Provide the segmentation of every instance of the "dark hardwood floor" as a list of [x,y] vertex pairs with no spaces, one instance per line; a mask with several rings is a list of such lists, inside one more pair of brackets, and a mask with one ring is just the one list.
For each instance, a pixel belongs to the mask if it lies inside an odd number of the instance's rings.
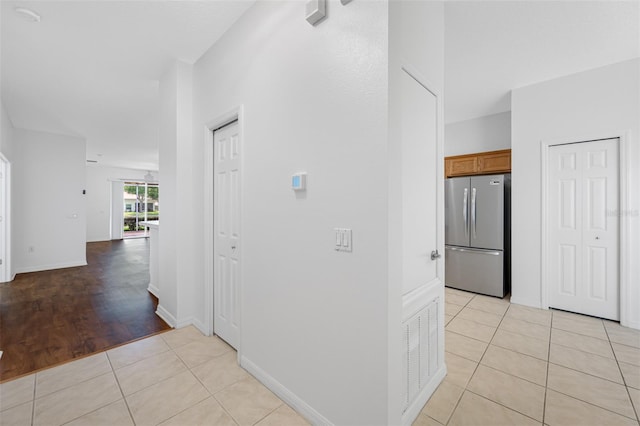
[[0,364],[0,382],[59,364],[170,329],[155,313],[158,300],[147,291],[149,280],[149,242],[146,238],[118,241],[87,243],[87,258],[88,266],[22,274],[17,275],[13,282],[0,284],[0,350],[4,351]]

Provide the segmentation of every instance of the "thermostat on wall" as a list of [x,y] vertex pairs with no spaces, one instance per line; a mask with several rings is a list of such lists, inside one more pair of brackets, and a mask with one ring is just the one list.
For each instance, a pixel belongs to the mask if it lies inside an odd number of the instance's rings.
[[306,190],[306,173],[298,173],[293,175],[292,176],[292,189],[295,191],[301,191]]

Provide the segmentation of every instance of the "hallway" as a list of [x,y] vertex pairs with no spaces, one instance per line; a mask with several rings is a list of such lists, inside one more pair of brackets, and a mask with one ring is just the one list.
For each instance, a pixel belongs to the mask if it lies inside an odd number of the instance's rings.
[[169,326],[154,314],[158,300],[146,291],[149,280],[149,242],[146,238],[92,243],[87,244],[87,266],[22,274],[18,274],[13,282],[0,284],[0,349],[3,353],[0,363],[0,381],[4,381],[98,352],[167,330]]
[[[554,310],[542,310],[512,304],[508,301],[446,288],[445,355],[448,373],[415,422],[413,426],[560,425],[638,425],[637,411],[640,406],[640,333],[610,321]],[[308,424],[295,411],[238,365],[236,352],[216,336],[203,336],[193,325],[129,344],[54,368],[4,383],[0,387],[0,423],[21,425],[104,424],[129,425],[280,425],[295,426]]]

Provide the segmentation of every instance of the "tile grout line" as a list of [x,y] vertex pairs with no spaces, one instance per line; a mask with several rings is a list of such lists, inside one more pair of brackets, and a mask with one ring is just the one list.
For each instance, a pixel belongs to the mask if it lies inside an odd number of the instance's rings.
[[[171,352],[182,363],[186,370],[182,372],[173,375],[153,384],[138,390],[130,395],[129,396],[133,395],[143,390],[148,389],[153,386],[166,381],[184,372],[188,371],[201,385],[209,395],[211,397],[213,396],[188,365],[176,351],[177,350],[195,341],[193,340],[173,348],[163,337],[163,340],[169,349],[166,351],[144,358],[128,365],[132,365],[136,363],[150,358],[154,356],[162,355]],[[166,419],[163,419],[160,423],[165,422],[173,418],[206,400],[208,397],[205,398],[182,410]],[[129,411],[132,419],[135,423],[126,398],[123,393],[123,397]],[[224,407],[220,404],[225,412]],[[121,388],[121,394],[123,392]],[[115,369],[114,374],[115,376]]]
[[[169,376],[165,377],[154,383],[149,384],[131,393],[126,396],[131,396],[154,386],[172,378],[189,370],[180,357],[174,352],[174,354],[178,360],[182,363],[185,368],[185,370],[173,374]],[[139,362],[145,361],[156,356],[166,355],[170,351],[165,351],[165,352],[151,356],[128,365],[120,368],[118,370],[137,364]],[[118,385],[121,386],[118,379],[114,369],[114,376],[116,376],[116,380],[118,381]],[[124,393],[122,391],[123,395],[124,397]]]
[[[170,348],[175,354],[185,365],[187,369],[202,386],[206,390],[210,397],[214,399],[226,414],[231,418],[233,422],[239,425],[239,421],[229,412],[220,400],[216,396],[216,394],[221,392],[245,379],[239,379],[218,390],[217,392],[213,393],[208,389],[200,379],[184,361],[174,350],[179,348]],[[286,403],[279,398],[280,404],[264,416],[255,422],[254,424],[256,424],[272,414]],[[206,363],[206,362],[213,361],[217,358],[224,356],[229,353],[234,352],[237,354],[237,350],[231,347],[230,351],[228,351],[209,360],[192,367],[195,368]],[[166,421],[186,411],[196,405],[204,401],[209,398],[205,398],[192,406],[185,409],[171,417],[162,421]],[[250,377],[257,381],[257,380],[254,376],[247,372]],[[247,371],[238,364],[236,365],[246,372]],[[263,386],[259,381],[257,382]],[[185,346],[184,344],[179,347]],[[203,337],[209,337],[208,335]]]
[[[462,393],[456,404],[451,412],[451,414],[447,420],[445,424],[445,426],[449,424],[450,421],[458,407],[466,390],[468,383],[466,383]],[[451,319],[449,322],[453,321],[462,310],[463,309],[468,306],[468,305],[475,296],[474,294],[467,302]],[[445,340],[444,344],[445,348],[445,353],[446,351],[446,333],[445,336]],[[446,291],[445,293],[445,304],[446,302]],[[471,377],[475,374],[475,369],[474,372],[470,378],[471,381]],[[428,400],[426,404],[425,402],[425,407],[428,402]],[[446,357],[446,352],[445,354],[445,359]],[[445,326],[445,330],[446,332],[446,328]],[[421,409],[424,409],[424,405],[423,408]],[[442,383],[443,382],[439,383],[442,384]]]
[[[183,346],[185,346],[191,342],[184,344],[174,348],[163,338],[164,342],[170,350],[152,356],[162,355],[168,352],[172,352],[175,357],[183,364],[187,372],[188,370],[199,383],[199,380],[175,350]],[[202,400],[197,402],[193,405],[173,415],[166,419],[161,420],[159,423],[165,422],[173,418],[205,400],[206,398]],[[131,394],[133,395],[139,392],[152,386],[156,385],[176,376],[182,373],[181,372],[148,386],[141,389]],[[208,391],[203,384],[203,388]],[[143,359],[144,360],[152,357],[148,357]],[[132,419],[134,418],[130,412]],[[124,397],[124,398],[126,402],[126,397]],[[136,364],[133,363],[129,365]],[[129,407],[127,402],[128,409]]]
[[[464,394],[467,390],[469,384],[475,374],[491,343],[499,326],[506,315],[506,313],[509,309],[510,303],[509,306],[502,316],[501,320],[493,334],[491,340],[488,342],[482,342],[487,343],[487,347],[484,350],[482,355],[478,361],[475,367],[473,372],[470,377],[468,382],[465,384],[464,389],[462,394],[458,400],[448,419],[446,424],[448,424],[456,411]],[[467,307],[476,296],[475,294],[467,303],[463,308],[463,309]],[[453,320],[462,310],[462,309],[451,319]],[[446,351],[446,342],[445,344],[445,353]],[[446,301],[446,294],[445,296],[445,303]],[[461,358],[468,359],[463,357]]]
[[554,316],[552,311],[551,314],[551,318],[549,326],[549,341],[547,355],[546,371],[544,391],[543,407],[542,424],[545,424],[546,417],[547,397],[548,393],[549,373],[549,367],[551,362],[550,358],[551,342],[551,335],[553,327],[553,320]]
[[[189,342],[178,346],[174,348],[165,340],[165,342],[170,349],[169,349],[184,366],[186,369],[193,377],[203,388],[210,396],[212,396],[207,387],[203,384],[192,370],[186,363],[182,358],[176,351],[178,349],[190,344],[196,340],[189,341]],[[182,410],[166,419],[164,419],[159,423],[163,423],[177,416],[201,403],[209,398],[208,397],[196,402],[192,405]],[[181,372],[167,378],[155,384],[161,383],[182,373]],[[143,389],[147,389],[154,385],[151,385]],[[136,393],[140,391],[136,391]]]
[[[80,381],[65,386],[38,397],[35,396],[36,394],[35,383],[34,385],[34,400],[44,398],[59,392],[81,384],[107,374],[110,372],[106,371],[105,372],[94,375],[86,378]],[[85,357],[73,360],[64,364],[52,367],[45,370],[43,370],[33,373],[37,384],[37,375],[46,371],[52,371],[58,368],[71,365],[75,362],[81,362],[86,360],[92,357],[98,356],[102,354],[106,354],[106,351],[101,351]],[[12,381],[14,379],[10,379],[8,382]],[[20,378],[27,377],[24,376]],[[14,380],[21,379],[19,378]]]
[[[591,374],[591,373],[576,369],[577,368],[568,367],[564,365],[549,361],[549,364],[551,364],[576,372],[598,379],[606,381],[616,385],[621,386],[627,387],[625,383],[622,383],[616,382],[612,380]],[[624,382],[624,376],[623,378],[622,376],[623,380]]]
[[[554,390],[554,391],[587,404],[609,412],[626,418],[631,418],[627,416],[609,409],[575,397],[576,396],[569,395],[563,392],[548,388],[548,380],[549,366],[552,362],[548,360],[546,361],[547,367],[547,374],[545,386],[542,386],[538,384],[503,371],[494,368],[483,364],[484,366],[520,379],[524,380],[528,382],[539,386],[544,387],[544,394],[545,392],[543,407],[543,419],[542,423],[545,424],[544,422],[546,415],[546,398],[548,390]],[[468,391],[478,396],[493,402],[506,408],[510,410],[518,413],[533,419],[534,418],[513,408],[505,405],[472,391],[465,386],[465,391],[469,390]],[[597,378],[608,381],[615,384],[620,385],[622,384],[613,381],[589,374],[584,372],[560,365],[560,366],[565,368]],[[548,352],[548,356],[550,356],[550,351],[551,341],[549,340]],[[511,350],[516,353],[520,353],[521,352],[506,348],[502,348],[506,350]],[[484,353],[481,359],[481,361],[484,357]],[[531,356],[532,355],[522,354],[523,355]],[[532,358],[538,359],[540,358],[533,357]],[[555,365],[559,365],[559,364],[552,363]],[[456,409],[459,402],[459,400],[457,405],[456,403]],[[628,393],[628,387],[624,386],[626,387]],[[535,419],[533,420],[539,421]],[[506,319],[506,312],[505,317]],[[455,413],[455,407],[454,410]]]
[[114,377],[118,386],[119,389],[128,412],[131,419],[131,420],[135,426],[136,422],[134,418],[125,395],[122,389],[118,378],[116,374],[112,364],[109,356],[107,352],[105,352],[105,356],[106,355]]
[[261,418],[259,419],[251,425],[253,426],[257,425],[260,422],[265,419],[272,414],[277,410],[282,407],[285,403],[281,400],[280,399],[281,403],[278,406]]
[[[117,400],[105,404],[91,411],[84,413],[61,424],[61,426],[67,425],[68,424],[85,416],[96,412],[104,408],[117,402],[119,401]],[[105,373],[103,374],[97,377],[105,376],[110,373]],[[115,375],[114,373],[114,377],[115,379]],[[116,377],[116,381],[117,383],[117,379]],[[113,370],[112,373],[113,375]]]
[[[609,412],[627,418],[632,419],[626,415],[620,413],[607,408],[582,399],[577,397],[558,390],[551,388],[547,388],[549,389],[573,399],[577,400],[589,405]],[[549,361],[549,365],[552,364],[592,377],[603,380],[607,381],[616,385],[625,387],[628,395],[628,386],[595,375],[568,367]],[[600,356],[602,355],[594,354],[574,348],[570,348],[578,351]],[[597,339],[596,337],[590,336],[582,335],[578,333],[574,333],[583,336]],[[612,347],[612,351],[615,358],[615,352]],[[606,341],[602,339],[598,339],[599,340],[604,342]],[[567,332],[573,332],[565,330],[561,330]],[[604,327],[605,331],[606,333],[606,327]],[[612,359],[607,357],[602,357],[605,358]],[[633,409],[633,403],[631,403],[632,407]],[[610,340],[609,342],[610,346],[611,344]],[[624,375],[623,377],[622,377],[624,382]]]
[[[615,356],[615,352],[612,347],[604,323],[600,320],[607,336],[607,340],[602,339],[589,335],[582,334],[577,332],[560,328],[555,328],[566,333],[571,333],[581,337],[596,339],[599,341],[609,343],[609,346],[614,357],[612,358],[578,348],[564,345],[560,343],[550,341],[550,345],[552,343],[565,348],[583,353],[608,359],[616,360],[619,370],[620,368]],[[620,385],[624,386],[624,382],[622,384],[609,379],[567,366],[553,362],[552,363],[549,357],[549,363],[593,377],[611,382]],[[555,317],[555,312],[568,312],[560,310],[560,311],[553,310],[552,317]],[[621,371],[620,371],[623,382],[624,378]],[[576,322],[580,322],[580,320],[573,320]],[[596,317],[588,317],[592,319]],[[552,324],[552,331],[554,329]],[[575,315],[581,315],[580,313]]]
[[[630,401],[632,401],[629,390],[629,386],[626,385],[626,381],[620,367],[620,360],[619,362],[612,346],[613,342],[611,340],[607,329],[602,320],[601,320],[607,339],[602,339],[591,335],[579,333],[574,330],[566,330],[557,328],[557,330],[574,334],[578,336],[594,339],[604,342],[608,342],[613,354],[624,383],[625,384],[621,384],[603,377],[597,376],[569,367],[554,363],[552,364],[583,374],[599,379],[604,380],[617,385],[625,387]],[[549,381],[549,371],[551,362],[550,360],[551,340],[551,336],[549,336],[547,351],[547,360],[542,360],[547,363],[547,369],[544,388],[543,421],[542,419],[543,425],[546,418],[546,399],[547,401],[548,390],[553,390],[558,393],[597,408],[625,418],[632,419],[626,415],[617,412],[612,410],[575,397],[553,389],[548,387]],[[511,308],[511,303],[503,316],[492,338],[480,359],[476,368],[471,376],[473,378],[489,347],[492,343],[496,333]],[[465,391],[467,391],[504,407],[512,411],[517,412],[530,418],[533,418],[519,411],[480,395],[466,388],[471,380],[470,378],[463,391],[463,396]],[[597,354],[574,347],[566,346],[560,344],[560,346],[566,347],[577,351],[592,355],[599,356],[603,358],[612,359],[608,357]],[[474,308],[469,306],[471,302],[475,297],[475,294],[460,310],[456,315],[452,316],[451,321],[464,309],[468,307],[473,310]],[[550,335],[554,329],[553,324],[554,313],[551,309],[551,321],[548,326]],[[453,409],[452,413],[447,421],[447,425],[453,416],[459,405],[462,398],[460,398]],[[484,343],[488,343],[450,330],[446,330],[452,333]],[[510,351],[537,359],[539,359],[528,354],[524,354],[511,348],[502,348]],[[636,417],[632,420],[638,421],[640,412],[631,402]],[[522,319],[524,321],[533,324],[544,326],[545,325]],[[514,333],[544,341],[528,335],[515,332]],[[475,361],[460,355],[454,354],[464,359],[475,362]],[[538,384],[522,378],[521,379],[539,386],[541,385]],[[634,348],[636,347],[622,344],[620,344],[626,347]],[[470,319],[469,321],[478,322]],[[495,368],[496,371],[502,371]],[[506,374],[510,374],[511,373],[502,372]],[[511,375],[518,378],[520,377]],[[502,347],[497,345],[497,347]]]
[[232,420],[236,425],[240,425],[240,423],[233,415],[233,414],[227,411],[221,401],[214,395],[212,395],[212,396],[217,403],[222,407],[225,412],[229,415]]
[[482,364],[482,366],[498,372],[515,378],[540,387],[546,388],[546,385],[541,385],[528,379],[523,378],[510,373],[488,365],[484,364]]
[[555,389],[549,388],[549,390],[553,390],[552,391],[576,400],[593,407],[595,407],[601,410],[609,412],[617,415],[626,419],[637,420],[628,416],[612,410],[608,408],[597,405],[591,402],[578,398],[575,396],[566,393]]
[[640,408],[635,407],[633,400],[629,391],[629,386],[627,385],[627,381],[623,372],[620,366],[620,361],[618,361],[615,349],[614,350],[613,344],[610,338],[608,329],[607,329],[603,322],[603,326],[605,330],[605,334],[606,334],[617,365],[628,397],[630,402],[631,402],[631,406],[636,416],[635,420],[640,422]]
[[542,424],[545,424],[539,420],[534,418],[527,414],[521,412],[511,407],[506,406],[502,403],[498,402],[477,393],[471,390],[467,389],[465,390],[479,397],[487,400],[509,410],[519,414]]
[[[37,389],[37,374],[39,373],[34,373],[34,383],[32,415],[32,419],[31,426],[35,421],[35,410],[36,400],[49,397],[59,392],[67,390],[71,388],[85,383],[89,381],[109,374],[109,371],[93,376],[67,386],[48,393],[37,398],[36,399]],[[103,351],[74,361],[81,361],[89,358],[104,353],[108,361],[109,361],[106,351]],[[70,420],[64,423],[65,424],[75,420],[80,417],[98,410],[110,404],[109,403],[92,411]],[[73,361],[63,365],[70,365]],[[52,370],[58,367],[54,367],[48,370]],[[110,367],[113,374],[113,371],[109,362]]]
[[[230,412],[226,408],[215,396],[200,379],[192,370],[191,368],[187,367],[192,374],[195,378],[203,387],[207,392],[220,406],[225,413],[238,425],[239,424]],[[236,381],[228,385],[221,389],[217,393],[239,382],[241,380],[236,380]],[[204,364],[209,361],[197,365],[192,368],[195,368]],[[227,353],[213,358],[218,358],[225,355]],[[231,349],[234,351],[236,349]],[[243,368],[239,366],[239,364],[238,367]]]
[[[468,385],[475,374],[483,359],[486,354],[486,352],[491,344],[499,327],[506,316],[511,306],[510,302],[509,305],[496,329],[492,338],[479,361],[469,381],[465,387],[465,391],[469,391],[471,393],[487,400],[495,403],[507,409],[515,412],[532,419],[537,422],[540,421],[536,419],[527,414],[521,412],[511,407],[509,407],[499,402],[477,393],[469,389],[468,390]],[[484,367],[491,368],[504,374],[514,377],[518,379],[524,380],[535,385],[541,386],[537,384],[521,378],[517,376],[511,374],[494,368],[486,365],[482,364]],[[543,403],[543,413],[542,420],[543,418],[542,424],[544,424],[544,400]],[[545,396],[546,394],[546,384],[545,386]],[[547,363],[547,369],[548,367],[548,361]],[[507,349],[506,347],[502,349]],[[514,351],[516,353],[520,352]],[[456,407],[457,410],[457,404]]]

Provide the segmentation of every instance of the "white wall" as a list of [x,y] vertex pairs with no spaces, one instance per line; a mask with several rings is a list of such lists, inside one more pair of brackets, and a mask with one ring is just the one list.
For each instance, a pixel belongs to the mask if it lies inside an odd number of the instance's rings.
[[[160,98],[161,102],[160,117],[159,157],[160,183],[162,194],[162,217],[159,232],[159,255],[160,259],[159,284],[160,290],[158,312],[173,327],[195,322],[202,330],[202,316],[194,316],[196,312],[202,313],[202,302],[203,294],[196,294],[194,289],[197,283],[192,276],[196,268],[195,259],[202,259],[202,246],[196,247],[203,240],[197,236],[196,220],[202,221],[202,196],[194,197],[194,186],[202,185],[202,177],[194,176],[194,168],[201,171],[202,155],[196,161],[192,155],[192,88],[192,66],[181,62],[175,62],[167,71],[160,81]],[[199,269],[205,268],[200,264]]]
[[13,163],[13,178],[15,183],[12,202],[14,207],[12,230],[15,242],[12,252],[16,273],[83,265],[86,265],[86,217],[85,196],[81,191],[86,188],[86,152],[84,139],[47,133],[18,129],[14,129],[15,157]]
[[[110,228],[111,230],[111,196],[112,188],[111,181],[118,180],[144,181],[147,170],[139,170],[124,168],[105,167],[93,164],[87,164],[86,169],[86,188],[87,242],[100,241],[106,241],[111,239]],[[157,171],[152,171],[153,175],[157,177]]]
[[10,161],[12,161],[14,154],[15,147],[14,149],[13,127],[12,123],[7,114],[2,103],[0,101],[0,152]]
[[[244,110],[243,214],[242,219],[242,318],[241,349],[244,365],[261,372],[314,411],[334,424],[386,424],[388,416],[387,345],[387,89],[387,57],[388,2],[384,1],[355,1],[343,7],[338,0],[329,1],[327,19],[314,27],[305,22],[305,1],[258,2],[197,63],[194,70],[194,159],[203,158],[205,123],[243,104]],[[353,228],[353,253],[335,253],[333,227]],[[290,187],[290,175],[301,170],[308,172],[307,196],[297,197]],[[194,185],[202,191],[203,161],[194,161]],[[191,252],[201,267],[206,261],[199,252],[205,243],[200,235]],[[202,282],[202,270],[197,270],[196,284]]]
[[511,148],[511,111],[489,115],[469,120],[461,121],[447,124],[445,128],[445,156],[449,156],[506,149]]
[[[11,230],[12,219],[15,214],[15,209],[14,204],[11,199],[7,199],[8,205],[8,217],[4,217],[4,223],[6,235],[9,241],[8,245],[0,249],[0,251],[7,250],[3,257],[3,262],[5,262],[5,267],[6,279],[0,273],[0,282],[6,280],[8,281],[14,278],[15,272],[14,261],[11,254],[15,238]],[[0,101],[0,152],[9,163],[13,162],[15,149],[14,146],[13,125]],[[15,179],[11,178],[9,184],[11,193],[15,185]],[[11,174],[11,164],[8,167],[8,174]]]
[[628,236],[630,243],[626,253],[630,262],[628,283],[632,288],[630,298],[624,300],[632,309],[628,325],[640,329],[640,254],[640,176],[640,65],[639,58],[513,90],[512,95],[512,162],[513,166],[512,181],[512,301],[532,306],[540,306],[541,290],[540,251],[541,247],[540,178],[540,142],[561,138],[575,138],[577,142],[593,136],[616,135],[620,132],[629,132],[628,145],[629,149],[625,158],[630,166],[627,194],[629,200],[628,211],[624,213],[629,223]]

